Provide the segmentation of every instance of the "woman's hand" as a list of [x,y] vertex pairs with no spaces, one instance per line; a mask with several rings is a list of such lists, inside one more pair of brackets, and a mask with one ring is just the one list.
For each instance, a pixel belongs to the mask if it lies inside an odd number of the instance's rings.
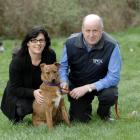
[[36,100],[38,104],[42,104],[44,102],[44,98],[41,94],[41,90],[39,89],[36,90],[35,89],[33,93]]

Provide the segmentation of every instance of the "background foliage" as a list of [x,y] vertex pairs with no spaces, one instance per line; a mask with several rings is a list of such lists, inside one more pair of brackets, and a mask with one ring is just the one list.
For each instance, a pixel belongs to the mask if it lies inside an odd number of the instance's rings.
[[34,26],[38,25],[42,25],[46,27],[51,36],[56,36],[58,37],[68,35],[73,32],[78,32],[81,28],[81,21],[84,16],[90,13],[94,13],[98,14],[103,18],[106,31],[119,31],[126,28],[130,26],[136,26],[140,25],[140,0],[106,0],[108,1],[100,0],[18,0],[20,1],[14,0],[0,0],[0,37],[8,37],[13,38],[22,37],[28,29]]

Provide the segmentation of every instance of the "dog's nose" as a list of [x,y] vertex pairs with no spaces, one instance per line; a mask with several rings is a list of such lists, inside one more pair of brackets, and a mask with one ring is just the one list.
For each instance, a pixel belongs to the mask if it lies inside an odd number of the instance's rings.
[[57,81],[54,79],[52,79],[52,83],[55,83]]

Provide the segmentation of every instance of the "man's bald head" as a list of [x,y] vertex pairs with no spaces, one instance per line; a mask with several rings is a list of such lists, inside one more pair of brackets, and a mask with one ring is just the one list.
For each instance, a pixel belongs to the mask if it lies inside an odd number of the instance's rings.
[[98,17],[100,16],[93,14],[89,14],[91,15],[87,15],[83,20],[82,26],[82,30],[83,36],[85,40],[89,47],[93,47],[94,43],[95,44],[101,39],[103,31],[103,23],[101,17]]
[[82,26],[83,27],[87,24],[91,23],[92,24],[98,24],[98,26],[100,26],[103,30],[103,22],[101,17],[95,14],[89,14],[91,15],[86,15],[88,16],[84,17],[83,21]]

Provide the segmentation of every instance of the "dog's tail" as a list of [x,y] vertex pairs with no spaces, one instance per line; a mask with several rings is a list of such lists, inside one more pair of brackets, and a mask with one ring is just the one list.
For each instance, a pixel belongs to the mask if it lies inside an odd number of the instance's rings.
[[117,118],[121,118],[120,117],[118,106],[118,100],[116,100],[115,105],[115,113]]

